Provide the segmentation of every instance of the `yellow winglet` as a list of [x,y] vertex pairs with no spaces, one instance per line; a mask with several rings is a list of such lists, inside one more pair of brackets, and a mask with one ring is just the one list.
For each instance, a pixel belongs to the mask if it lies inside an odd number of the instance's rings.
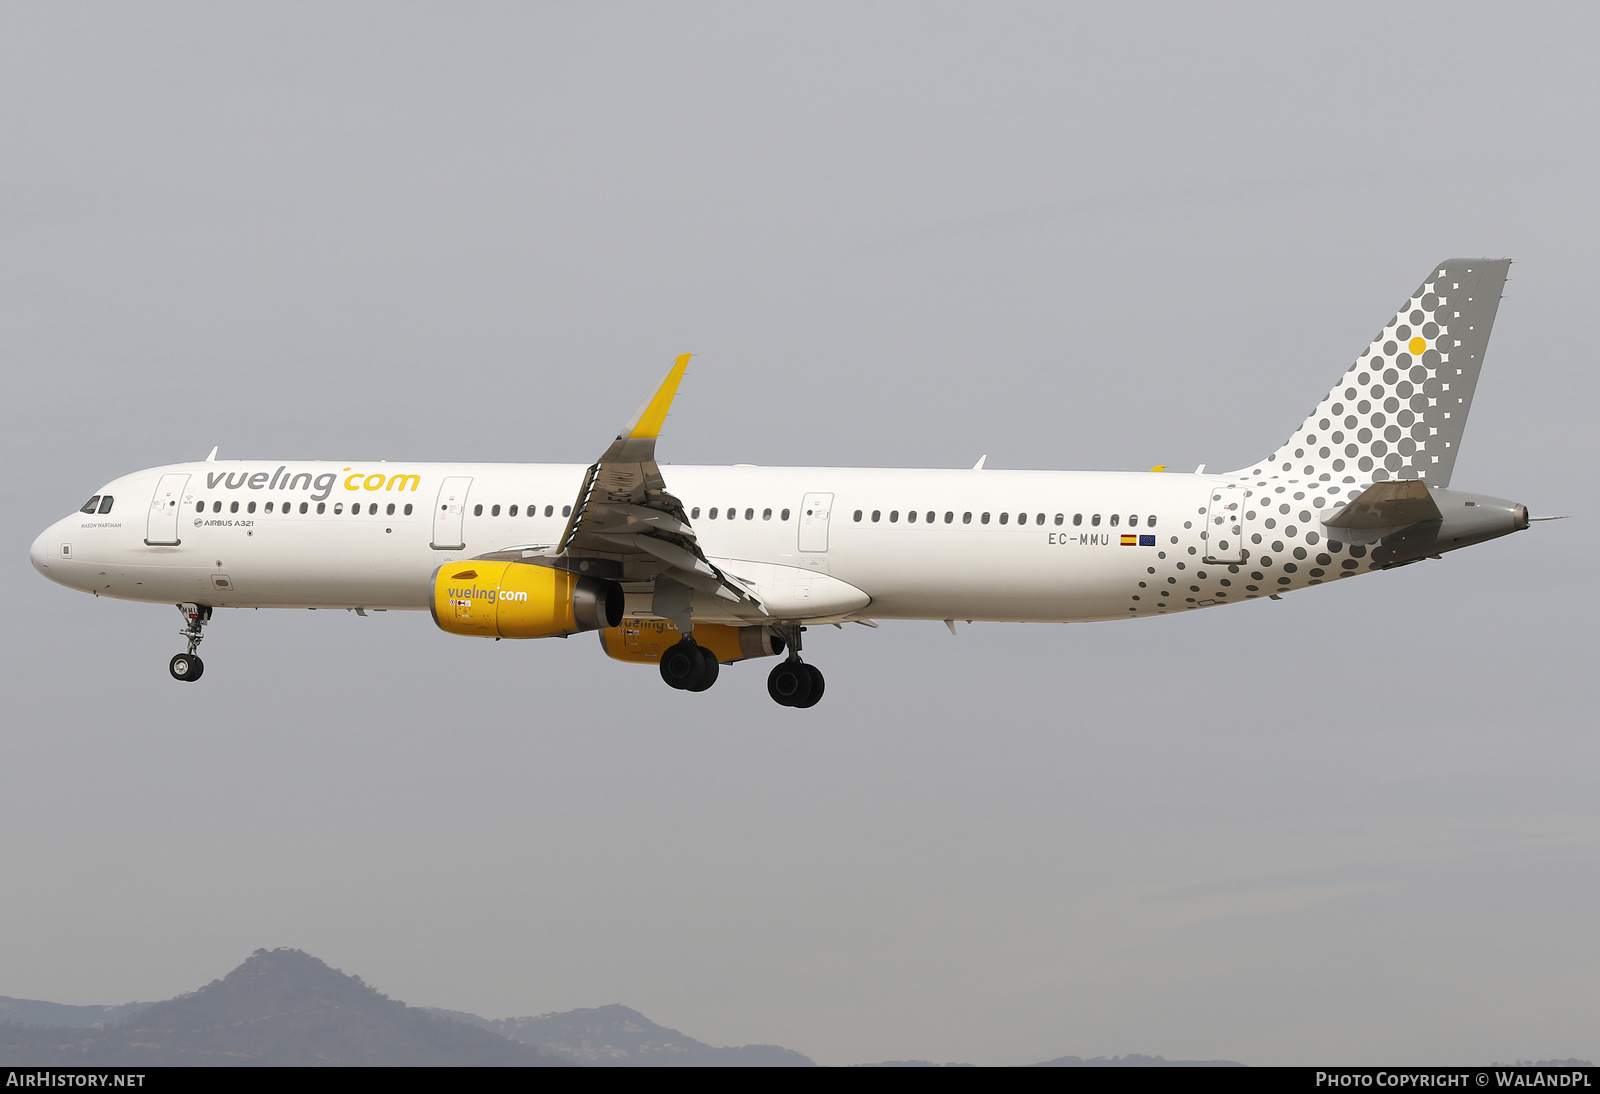
[[1164,472],[1167,465],[1157,465],[1150,468],[1150,471],[1156,473]]
[[651,400],[643,407],[625,430],[623,435],[628,439],[653,439],[658,437],[687,366],[691,354],[686,353],[679,356],[660,387]]

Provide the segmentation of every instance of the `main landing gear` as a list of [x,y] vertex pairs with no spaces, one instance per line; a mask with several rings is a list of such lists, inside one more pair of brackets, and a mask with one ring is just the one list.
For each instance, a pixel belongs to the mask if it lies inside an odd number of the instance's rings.
[[189,603],[177,605],[184,618],[185,627],[179,633],[187,639],[188,653],[175,655],[169,662],[169,671],[173,678],[180,681],[191,682],[198,680],[202,675],[204,666],[196,651],[203,637],[201,628],[210,621],[212,608]]
[[[799,656],[800,633],[804,629],[796,625],[774,626],[789,651],[788,658],[773,668],[768,678],[768,694],[780,705],[802,709],[814,706],[823,696],[825,683],[822,673],[814,666],[803,662]],[[714,684],[721,669],[715,653],[686,637],[668,648],[660,657],[659,669],[662,679],[673,689],[702,693]]]
[[768,680],[768,691],[772,699],[781,705],[804,709],[815,705],[822,697],[825,687],[824,676],[815,666],[805,663],[800,659],[802,627],[796,625],[783,628],[780,632],[788,648],[788,657],[771,671]]
[[768,691],[772,699],[781,705],[799,708],[808,708],[815,705],[822,697],[825,686],[824,677],[815,666],[805,663],[795,657],[778,664],[768,676]]
[[664,681],[675,689],[701,693],[710,688],[718,678],[720,667],[717,657],[709,650],[686,638],[667,649],[660,659],[660,672]]

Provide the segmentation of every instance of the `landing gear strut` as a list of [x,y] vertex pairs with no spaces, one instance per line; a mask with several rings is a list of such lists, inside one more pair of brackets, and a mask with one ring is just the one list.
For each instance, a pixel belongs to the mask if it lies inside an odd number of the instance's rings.
[[672,688],[694,692],[703,692],[714,684],[720,672],[720,665],[716,656],[709,650],[700,646],[691,639],[685,638],[667,649],[660,659],[660,672],[663,680]]
[[824,675],[814,666],[803,662],[800,657],[802,626],[792,626],[780,632],[788,647],[788,658],[773,669],[768,678],[768,691],[772,699],[781,705],[802,709],[814,706],[822,697],[825,687]]
[[169,671],[173,678],[180,681],[191,682],[198,680],[202,675],[204,666],[196,651],[203,637],[202,628],[211,619],[212,609],[208,606],[202,606],[191,603],[177,605],[184,618],[184,628],[179,632],[187,641],[188,653],[175,655],[169,662]]

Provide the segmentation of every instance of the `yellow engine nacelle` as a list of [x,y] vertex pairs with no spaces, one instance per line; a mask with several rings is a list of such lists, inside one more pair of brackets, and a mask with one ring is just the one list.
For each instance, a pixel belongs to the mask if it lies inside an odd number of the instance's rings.
[[[631,619],[621,624],[601,631],[600,638],[606,653],[615,660],[638,663],[658,663],[663,653],[681,639],[681,632],[670,622],[658,619]],[[783,651],[785,642],[766,625],[739,626],[716,624],[698,624],[693,627],[692,634],[696,643],[714,654],[720,663],[727,664],[744,659],[775,655]]]
[[501,638],[539,638],[614,627],[623,619],[625,595],[617,583],[547,567],[515,562],[468,560],[443,566],[435,573],[430,608],[437,626],[452,634]]

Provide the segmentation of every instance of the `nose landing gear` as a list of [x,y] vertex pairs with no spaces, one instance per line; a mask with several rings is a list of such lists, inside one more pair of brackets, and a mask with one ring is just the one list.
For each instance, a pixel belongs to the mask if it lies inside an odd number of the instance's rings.
[[203,661],[195,654],[203,636],[202,627],[210,621],[212,610],[209,606],[203,606],[191,603],[177,605],[184,618],[185,627],[179,633],[187,640],[188,650],[186,654],[175,655],[169,662],[169,672],[175,680],[190,682],[198,680],[203,672]]

